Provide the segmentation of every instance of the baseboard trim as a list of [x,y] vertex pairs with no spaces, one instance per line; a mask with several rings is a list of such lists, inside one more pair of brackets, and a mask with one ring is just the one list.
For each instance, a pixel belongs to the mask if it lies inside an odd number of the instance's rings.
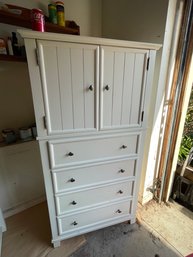
[[7,218],[23,211],[40,203],[45,201],[46,199],[46,197],[44,196],[42,196],[38,198],[37,199],[26,202],[23,203],[6,210],[3,210],[3,215],[6,219]]

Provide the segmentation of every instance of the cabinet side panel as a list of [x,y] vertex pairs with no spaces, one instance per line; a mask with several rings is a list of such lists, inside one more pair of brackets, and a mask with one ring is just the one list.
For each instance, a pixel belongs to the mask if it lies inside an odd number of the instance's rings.
[[27,58],[29,70],[30,79],[32,92],[34,111],[35,109],[35,116],[37,128],[38,136],[44,136],[48,133],[47,132],[44,127],[44,125],[43,118],[45,114],[43,97],[41,83],[40,72],[39,67],[37,63],[36,52],[36,41],[33,39],[25,39],[25,44],[27,56]]

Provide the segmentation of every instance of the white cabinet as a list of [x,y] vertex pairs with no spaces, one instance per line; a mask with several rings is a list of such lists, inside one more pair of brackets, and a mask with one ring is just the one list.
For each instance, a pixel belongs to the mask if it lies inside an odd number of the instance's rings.
[[61,240],[107,226],[128,220],[135,222],[138,189],[140,180],[140,173],[143,156],[146,127],[156,51],[161,46],[149,44],[97,38],[81,37],[29,31],[19,31],[25,40],[31,83],[42,162],[52,233],[52,241],[54,246],[58,246]]

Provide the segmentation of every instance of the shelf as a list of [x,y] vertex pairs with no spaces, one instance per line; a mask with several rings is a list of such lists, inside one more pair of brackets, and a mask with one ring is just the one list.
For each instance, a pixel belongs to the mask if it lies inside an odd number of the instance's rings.
[[24,57],[18,56],[14,56],[10,55],[0,54],[0,61],[4,61],[17,62],[27,62],[27,59]]
[[[18,6],[10,5],[6,4],[9,8],[10,9],[18,9],[22,11],[22,12],[20,15],[12,13],[8,11],[0,10],[0,23],[3,23],[21,27],[30,28],[31,30],[31,23],[30,18],[31,14],[31,10],[29,9]],[[49,22],[47,17],[45,17],[46,22],[45,23],[45,31],[48,32],[60,33],[67,34],[80,35],[80,27],[73,21],[66,21],[66,25],[65,27],[56,25]]]

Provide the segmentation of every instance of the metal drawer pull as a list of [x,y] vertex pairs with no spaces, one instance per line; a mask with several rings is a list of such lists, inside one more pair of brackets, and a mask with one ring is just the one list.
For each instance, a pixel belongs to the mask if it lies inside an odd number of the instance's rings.
[[73,182],[75,182],[75,180],[76,179],[72,178],[68,181]]
[[95,90],[94,89],[93,85],[91,85],[87,88],[91,91]]
[[78,203],[76,201],[72,201],[71,203],[72,205],[76,205]]
[[75,221],[71,224],[75,226],[79,224]]
[[70,152],[66,155],[68,156],[72,156],[75,155],[71,152]]
[[123,194],[123,191],[121,190],[119,190],[118,193]]
[[103,88],[108,91],[110,89],[109,85],[107,85]]
[[123,169],[122,169],[118,172],[123,173],[126,171]]
[[120,148],[125,149],[128,147],[126,145],[121,145],[123,146]]
[[116,212],[118,213],[122,213],[122,212],[119,208]]

